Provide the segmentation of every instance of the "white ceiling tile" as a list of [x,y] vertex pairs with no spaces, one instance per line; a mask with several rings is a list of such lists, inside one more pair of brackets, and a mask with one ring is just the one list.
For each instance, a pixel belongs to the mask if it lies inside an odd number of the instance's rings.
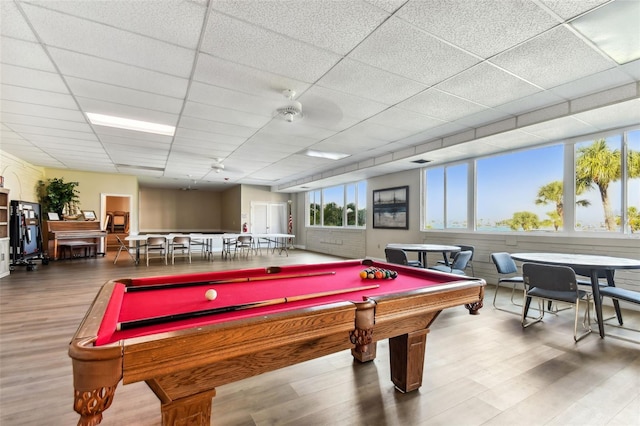
[[456,122],[469,127],[477,127],[481,126],[486,123],[493,123],[497,121],[507,118],[512,116],[497,109],[486,109],[476,113],[460,118]]
[[371,4],[389,13],[392,13],[405,4],[407,0],[364,0]]
[[609,1],[610,0],[583,0],[577,1],[555,0],[540,0],[542,4],[546,5],[548,7],[554,12],[564,19],[568,20]]
[[200,53],[194,74],[194,80],[211,85],[222,87],[267,99],[279,99],[284,89],[290,89],[300,93],[306,90],[310,85],[299,80],[228,61],[206,54]]
[[261,115],[209,105],[188,101],[185,106],[184,111],[184,115],[202,119],[214,121],[253,128],[259,128],[263,126],[271,120],[270,114],[266,115]]
[[243,137],[247,138],[255,133],[256,129],[254,128],[208,120],[201,119],[184,115],[183,115],[180,121],[180,126],[189,129],[212,132],[227,135]]
[[57,65],[65,76],[70,76],[143,91],[178,98],[185,98],[188,85],[188,79],[168,75],[157,71],[142,69],[137,67],[79,53],[49,47],[49,51]]
[[20,124],[11,124],[11,129],[20,134],[26,137],[30,135],[46,135],[62,137],[67,139],[90,140],[98,140],[89,126],[86,126],[84,131],[59,129],[48,127],[42,127]]
[[9,113],[36,117],[40,117],[54,119],[69,121],[73,121],[85,123],[86,121],[81,112],[76,109],[64,109],[50,106],[33,104],[29,103],[6,100],[0,100],[0,111]]
[[277,107],[283,104],[286,99],[274,92],[268,97],[261,97],[222,87],[210,85],[198,82],[194,82],[190,89],[189,96],[189,100],[195,102],[215,106],[227,108],[259,115],[271,116]]
[[486,108],[486,107],[456,96],[441,91],[436,89],[429,89],[410,98],[398,104],[397,107],[420,113],[424,115],[445,121],[453,121],[458,119],[467,115],[473,114]]
[[572,99],[580,96],[586,93],[593,92],[597,92],[613,88],[633,82],[633,78],[627,74],[618,69],[610,69],[598,73],[577,79],[568,83],[557,86],[548,91],[565,99]]
[[376,29],[390,14],[361,0],[323,2],[319,1],[303,2],[293,2],[286,0],[272,0],[270,1],[244,1],[236,2],[224,1],[214,2],[212,6],[215,10],[290,37],[337,53],[344,54],[348,53],[372,31]]
[[410,1],[397,12],[397,16],[435,35],[482,57],[487,58],[522,42],[552,27],[558,23],[533,2],[525,1],[484,0],[479,1],[437,0],[433,1]]
[[358,119],[365,119],[382,111],[388,108],[387,104],[374,101],[316,85],[307,90],[297,98],[302,103],[305,109],[321,110],[330,115],[334,109],[339,109],[341,115]]
[[561,26],[547,32],[491,59],[491,62],[531,82],[544,88],[550,88],[614,67],[615,63],[605,58],[590,48],[587,44],[566,28]]
[[14,86],[2,84],[0,87],[0,99],[36,104],[65,109],[77,109],[77,105],[71,95],[61,93],[49,92],[23,87]]
[[193,49],[197,46],[199,31],[193,31],[193,28],[202,28],[206,7],[187,1],[142,1],[116,0],[92,2],[84,1],[70,1],[38,0],[30,2],[47,8],[93,21],[103,23],[113,27],[140,34]]
[[224,144],[236,147],[242,144],[247,138],[228,135],[206,132],[183,128],[181,128],[176,131],[175,137],[177,142],[182,139],[189,139],[193,141],[199,141],[214,144]]
[[437,86],[438,89],[474,102],[491,107],[503,104],[525,96],[531,95],[541,90],[517,78],[486,63],[482,63],[453,77]]
[[[339,55],[327,51],[260,28],[218,13],[212,13],[208,21],[207,27],[201,50],[205,52],[224,59],[244,64],[285,76],[307,82],[314,82],[336,63],[340,59]],[[227,37],[231,33],[235,37]],[[286,49],[278,48],[286,45]]]
[[119,104],[176,114],[180,113],[183,103],[183,99],[174,98],[147,92],[81,79],[68,76],[66,80],[73,95],[79,98],[90,98],[96,100],[105,101],[110,103]]
[[392,105],[402,101],[426,89],[427,86],[386,71],[372,67],[360,62],[348,59],[344,59],[318,81],[320,86],[348,93],[388,105]]
[[555,94],[550,91],[542,91],[499,105],[495,106],[495,109],[513,115],[517,115],[562,102],[564,98]]
[[392,17],[350,53],[349,57],[388,71],[420,82],[427,85],[432,85],[479,62],[479,60],[447,44],[442,42],[411,25],[401,20]]
[[68,93],[68,90],[59,74],[10,65],[4,63],[1,70],[0,81],[4,84],[25,87],[29,88],[60,93]]
[[443,124],[443,121],[414,112],[403,109],[399,107],[392,107],[370,118],[365,122],[374,123],[397,129],[398,135],[395,139],[405,138],[415,133]]
[[279,134],[291,136],[308,138],[320,140],[335,134],[335,132],[327,129],[306,124],[304,119],[291,123],[281,120],[276,120],[274,119],[268,123],[265,127],[261,129],[261,132],[278,135]]
[[[0,1],[0,14],[2,17],[2,25],[0,25],[0,33],[2,36],[6,36],[29,41],[37,42],[37,39],[26,22],[25,21],[13,1]],[[4,38],[2,47],[4,48]]]
[[[5,38],[2,41],[0,52],[1,63],[52,72],[56,72],[56,70],[43,48],[37,43],[14,39]],[[5,21],[3,17],[3,25]]]
[[0,115],[0,120],[4,123],[10,125],[20,125],[31,126],[37,128],[48,128],[66,130],[81,132],[91,132],[91,128],[88,124],[75,121],[58,120],[10,113],[2,112]]
[[82,19],[23,3],[24,10],[39,36],[45,44],[112,60],[148,69],[154,69],[165,73],[187,78],[190,74],[195,52],[178,46],[114,28],[114,27]]

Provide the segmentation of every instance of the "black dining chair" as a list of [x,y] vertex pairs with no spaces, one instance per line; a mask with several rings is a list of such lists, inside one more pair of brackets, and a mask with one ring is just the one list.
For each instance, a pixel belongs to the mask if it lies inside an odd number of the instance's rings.
[[422,262],[415,260],[409,260],[405,251],[400,249],[385,247],[385,254],[387,262],[397,264],[410,266],[422,268],[423,266]]
[[[471,251],[472,253],[471,258],[470,258],[466,268],[470,268],[471,270],[472,276],[475,276],[475,273],[473,265],[473,258],[475,250],[475,247],[470,245],[455,245],[460,248],[460,251]],[[456,251],[449,254],[448,264],[452,264],[455,258]],[[445,265],[448,263],[443,260],[440,260],[436,263]]]
[[430,267],[429,269],[438,270],[443,272],[447,272],[459,275],[466,275],[465,270],[473,254],[474,253],[468,250],[466,251],[460,251],[455,253],[454,258],[452,262],[449,266],[445,265],[438,265]]
[[497,252],[491,254],[491,259],[495,266],[499,276],[494,293],[493,302],[494,308],[507,312],[515,313],[519,314],[520,313],[501,308],[496,305],[496,300],[499,289],[501,286],[505,285],[511,286],[511,303],[517,306],[522,306],[522,304],[514,301],[516,286],[521,285],[524,287],[524,281],[522,276],[517,275],[518,269],[515,262],[507,252]]
[[[531,263],[524,263],[522,267],[523,271],[523,277],[526,288],[521,320],[522,327],[526,328],[543,320],[545,310],[545,301],[555,301],[575,305],[574,332],[574,339],[576,343],[591,332],[590,321],[590,313],[591,293],[580,289],[576,281],[576,275],[572,268],[565,266],[550,265]],[[527,322],[529,308],[534,297],[539,299],[539,305],[540,315],[532,320]],[[578,336],[578,327],[580,303],[586,302],[583,324],[584,332]]]

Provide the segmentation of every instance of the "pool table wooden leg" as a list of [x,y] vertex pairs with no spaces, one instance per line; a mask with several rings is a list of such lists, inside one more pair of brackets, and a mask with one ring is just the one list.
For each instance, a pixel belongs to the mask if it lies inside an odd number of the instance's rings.
[[161,406],[162,418],[162,426],[209,426],[211,423],[210,419],[211,415],[212,399],[216,393],[215,389],[168,402],[162,402]]
[[351,350],[352,355],[357,361],[362,362],[372,361],[376,356],[376,343],[373,338],[375,307],[375,301],[367,300],[366,301],[355,303],[357,308],[356,312],[355,329],[350,332],[350,341],[355,346]]
[[418,389],[422,383],[424,360],[426,345],[426,339],[429,329],[423,329],[402,335],[390,338],[389,343],[391,375],[392,381],[398,390],[404,393]]

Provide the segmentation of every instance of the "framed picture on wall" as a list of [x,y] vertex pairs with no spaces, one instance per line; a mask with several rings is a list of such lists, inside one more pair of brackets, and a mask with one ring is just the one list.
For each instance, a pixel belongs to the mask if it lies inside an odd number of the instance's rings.
[[397,187],[378,190],[373,190],[373,228],[388,229],[408,229],[408,186]]

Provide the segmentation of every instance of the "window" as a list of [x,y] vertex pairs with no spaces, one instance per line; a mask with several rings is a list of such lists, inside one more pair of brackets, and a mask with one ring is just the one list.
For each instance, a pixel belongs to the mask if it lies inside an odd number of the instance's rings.
[[627,176],[626,195],[627,204],[626,209],[627,214],[626,221],[626,232],[631,233],[640,234],[640,131],[627,132],[626,147],[627,151],[625,172]]
[[[465,163],[426,168],[425,173],[425,230],[467,229],[467,220],[475,219],[473,229],[480,231],[495,231],[584,232],[640,234],[640,130],[627,131],[569,141],[557,144],[471,160]],[[475,204],[475,211],[468,211]]]
[[468,163],[436,168],[427,169],[425,187],[427,188],[426,195],[426,201],[427,205],[425,221],[425,229],[436,229],[467,228],[467,213],[468,209],[467,205],[468,193],[467,189],[468,175]]
[[619,232],[621,228],[620,221],[615,219],[621,217],[622,203],[622,187],[621,183],[622,163],[622,135],[616,135],[610,137],[575,143],[575,193],[577,206],[575,217],[575,230],[606,232]]
[[308,202],[308,208],[309,226],[346,227],[362,227],[366,225],[366,182],[359,182],[350,184],[335,186],[307,192]]
[[554,145],[546,147],[511,153],[477,160],[476,167],[477,214],[476,229],[487,231],[521,231],[542,230],[557,231],[562,229],[563,203],[563,145]]

